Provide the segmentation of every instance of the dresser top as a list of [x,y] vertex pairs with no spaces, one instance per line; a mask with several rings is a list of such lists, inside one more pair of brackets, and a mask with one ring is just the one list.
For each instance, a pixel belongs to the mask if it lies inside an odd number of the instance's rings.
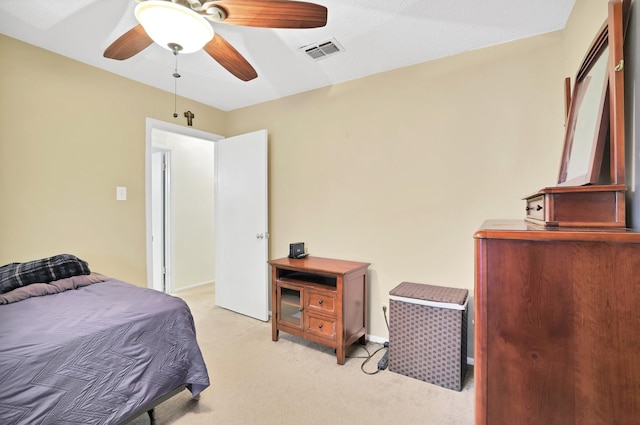
[[486,220],[481,227],[474,235],[475,239],[509,239],[532,240],[551,240],[584,241],[616,242],[627,243],[640,243],[640,233],[632,229],[611,227],[591,228],[555,227],[547,227],[522,220]]

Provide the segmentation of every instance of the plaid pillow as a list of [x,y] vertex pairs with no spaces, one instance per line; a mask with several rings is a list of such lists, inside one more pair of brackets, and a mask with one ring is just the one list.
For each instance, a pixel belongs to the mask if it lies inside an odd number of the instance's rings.
[[23,263],[13,263],[0,267],[0,293],[5,293],[14,289],[34,283],[46,283],[69,277],[80,275],[87,275],[91,273],[87,262],[81,260],[75,256],[68,254],[62,254],[51,257]]

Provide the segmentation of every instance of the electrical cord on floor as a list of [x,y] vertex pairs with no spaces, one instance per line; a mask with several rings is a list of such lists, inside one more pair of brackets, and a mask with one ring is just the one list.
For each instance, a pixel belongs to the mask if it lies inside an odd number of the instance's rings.
[[366,351],[367,355],[359,356],[346,356],[350,358],[364,359],[363,363],[361,364],[361,368],[362,372],[369,375],[374,375],[382,370],[378,368],[372,372],[365,370],[365,366],[372,360],[374,356],[382,350],[387,349],[388,345],[385,343],[378,348],[371,353],[367,347],[368,346],[361,345],[360,347]]
[[[382,370],[386,369],[388,365],[389,347],[389,342],[385,342],[382,346],[378,348],[372,353],[368,350],[366,346],[360,346],[367,352],[367,356],[354,356],[349,358],[361,358],[365,359],[361,365],[361,369],[365,374],[372,375],[379,373]],[[386,349],[386,350],[382,357],[379,359],[376,370],[372,372],[365,370],[365,365],[379,352]],[[387,309],[387,306],[382,306],[383,313],[388,331],[389,333],[389,324],[386,313]]]

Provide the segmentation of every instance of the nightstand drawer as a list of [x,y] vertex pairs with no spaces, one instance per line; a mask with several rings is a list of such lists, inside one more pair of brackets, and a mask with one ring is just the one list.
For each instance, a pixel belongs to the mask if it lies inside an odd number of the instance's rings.
[[336,297],[336,293],[333,291],[320,291],[308,290],[307,295],[306,305],[307,311],[313,311],[320,312],[326,314],[335,314]]
[[332,340],[336,340],[336,320],[332,318],[328,318],[309,314],[307,317],[306,326],[306,331],[312,334],[326,338]]

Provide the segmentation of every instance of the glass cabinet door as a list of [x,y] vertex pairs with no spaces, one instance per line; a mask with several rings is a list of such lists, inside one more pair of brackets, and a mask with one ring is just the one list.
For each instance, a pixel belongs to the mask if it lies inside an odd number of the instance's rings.
[[279,311],[278,321],[282,323],[302,329],[302,296],[300,288],[285,286],[280,284],[278,285]]

